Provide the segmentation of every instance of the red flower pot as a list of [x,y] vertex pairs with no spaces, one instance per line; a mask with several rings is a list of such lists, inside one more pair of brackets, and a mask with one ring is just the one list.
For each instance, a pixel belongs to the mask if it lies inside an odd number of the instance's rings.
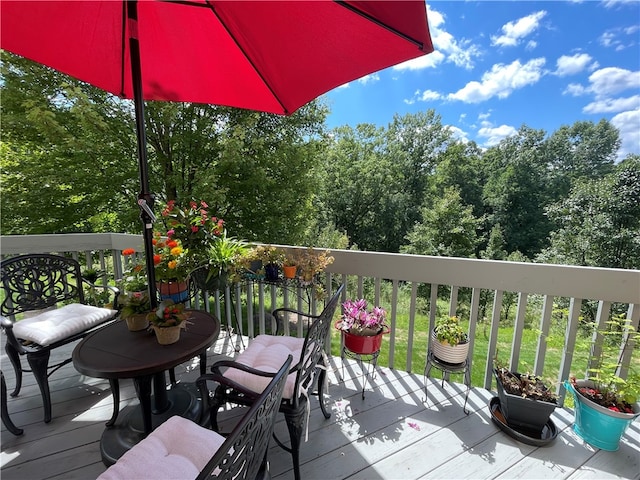
[[372,354],[380,350],[382,343],[382,335],[389,333],[389,329],[385,327],[378,334],[369,336],[363,335],[355,335],[345,331],[341,331],[343,336],[345,348],[356,354]]

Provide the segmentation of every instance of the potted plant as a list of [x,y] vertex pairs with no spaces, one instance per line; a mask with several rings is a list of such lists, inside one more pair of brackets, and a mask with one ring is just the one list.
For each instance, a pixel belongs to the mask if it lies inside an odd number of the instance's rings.
[[224,220],[209,214],[207,202],[191,200],[186,206],[178,204],[175,200],[171,200],[162,209],[161,216],[166,229],[165,236],[170,239],[179,241],[186,254],[186,260],[193,269],[200,265],[208,259],[209,251],[212,246],[224,232]]
[[500,402],[500,409],[507,423],[510,427],[529,430],[533,433],[542,431],[557,406],[557,396],[545,384],[541,378],[527,373],[523,374],[511,371],[504,367],[494,366],[494,374],[496,378],[498,395]]
[[382,308],[377,306],[369,310],[367,302],[364,298],[357,300],[348,300],[342,304],[343,313],[340,319],[335,326],[342,333],[345,347],[351,351],[358,354],[371,354],[380,350],[383,334],[389,333],[389,328],[386,324],[386,311]]
[[283,263],[283,275],[285,279],[295,279],[297,271],[297,256],[290,251],[286,251]]
[[316,275],[321,272],[334,261],[334,257],[330,255],[330,250],[317,250],[312,247],[307,247],[306,249],[298,250],[295,254],[295,262],[298,267],[301,280],[304,282],[313,282]]
[[623,314],[614,317],[608,322],[606,328],[599,329],[593,324],[594,333],[592,337],[591,354],[586,379],[578,381],[574,375],[563,385],[573,395],[575,411],[574,431],[588,443],[603,450],[614,451],[618,449],[620,440],[628,427],[640,414],[640,405],[637,401],[640,397],[640,374],[630,368],[625,380],[619,376],[619,370],[622,366],[623,354],[640,340],[640,336]]
[[191,269],[189,261],[181,244],[180,240],[169,238],[165,240],[161,236],[159,232],[155,232],[153,240],[155,273],[157,286],[160,293],[161,299],[170,299],[176,302],[185,301],[188,297],[188,275]]
[[192,276],[200,288],[210,291],[217,290],[222,290],[226,286],[230,276],[233,276],[235,266],[243,256],[247,248],[246,242],[237,239],[228,235],[226,229],[222,234],[213,241],[209,248],[206,261],[191,273]]
[[262,261],[266,281],[277,281],[279,277],[279,270],[284,261],[284,252],[280,249],[272,245],[260,245],[256,247],[256,257]]
[[457,364],[465,362],[468,356],[469,344],[468,334],[462,327],[457,316],[444,316],[437,319],[431,335],[431,347],[433,355],[438,359],[446,363]]
[[126,323],[129,330],[132,331],[139,331],[147,329],[149,325],[148,314],[151,310],[151,306],[148,292],[144,291],[138,291],[136,292],[128,293],[124,296],[123,305],[120,316]]
[[156,310],[148,314],[148,319],[156,335],[158,342],[163,345],[167,345],[177,342],[179,339],[181,329],[186,327],[188,316],[184,309],[184,304],[176,303],[169,299],[161,302],[158,306]]

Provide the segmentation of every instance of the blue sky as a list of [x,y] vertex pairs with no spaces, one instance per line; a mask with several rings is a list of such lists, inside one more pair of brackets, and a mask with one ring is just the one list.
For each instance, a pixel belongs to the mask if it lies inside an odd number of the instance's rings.
[[460,139],[472,140],[484,147],[491,147],[523,126],[544,130],[548,136],[563,125],[571,125],[577,121],[599,122],[603,117],[619,129],[622,142],[618,155],[619,160],[629,153],[640,154],[640,0],[606,0],[602,1],[427,1],[428,22],[435,49],[434,53],[367,76],[330,91],[325,95],[332,112],[328,119],[329,127],[370,123],[386,127],[396,113],[402,115],[433,109]]

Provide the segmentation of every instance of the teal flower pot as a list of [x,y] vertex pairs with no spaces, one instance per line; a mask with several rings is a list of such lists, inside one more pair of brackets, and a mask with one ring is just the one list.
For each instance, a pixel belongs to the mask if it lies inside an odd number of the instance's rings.
[[[573,428],[577,435],[591,445],[600,449],[610,451],[618,450],[620,440],[629,426],[640,414],[640,410],[636,405],[634,414],[616,412],[595,403],[577,392],[569,381],[565,381],[563,386],[573,395],[575,407],[575,419]],[[593,387],[593,382],[586,380],[576,381],[579,387],[585,386]]]

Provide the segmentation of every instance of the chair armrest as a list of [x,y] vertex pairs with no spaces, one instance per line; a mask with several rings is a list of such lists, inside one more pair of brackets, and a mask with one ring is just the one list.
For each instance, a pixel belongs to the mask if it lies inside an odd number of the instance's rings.
[[83,277],[82,282],[88,286],[93,289],[97,289],[108,290],[113,296],[113,309],[118,311],[123,307],[118,307],[118,299],[120,294],[120,290],[117,287],[109,285],[101,285],[95,284]]
[[4,316],[0,316],[0,325],[4,332],[7,336],[7,343],[11,344],[21,355],[27,352],[27,351],[23,346],[17,339],[13,331],[13,324],[15,323],[8,318]]

